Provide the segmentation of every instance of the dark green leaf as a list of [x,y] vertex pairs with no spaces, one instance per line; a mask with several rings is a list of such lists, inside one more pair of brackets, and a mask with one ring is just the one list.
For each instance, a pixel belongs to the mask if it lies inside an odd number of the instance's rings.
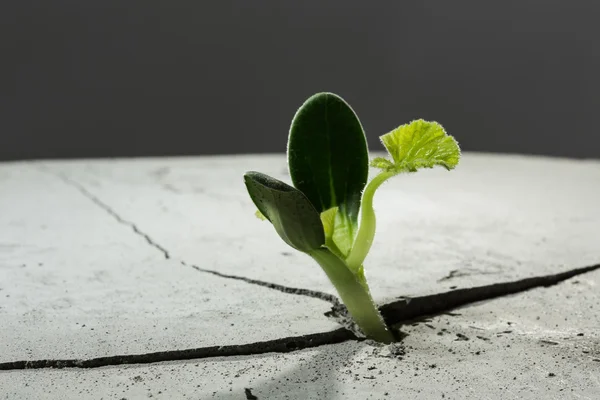
[[278,180],[258,172],[249,172],[244,175],[246,187],[254,203],[261,213],[271,222],[282,239],[295,249],[306,252],[319,248],[326,242],[320,215],[305,195],[297,189]]
[[340,214],[351,221],[352,226],[356,225],[360,204],[360,198],[368,177],[368,153],[366,139],[360,121],[350,106],[340,97],[331,93],[319,93],[309,98],[300,108],[292,121],[288,144],[288,162],[291,176],[294,186],[304,193],[320,213],[334,207],[339,207]]

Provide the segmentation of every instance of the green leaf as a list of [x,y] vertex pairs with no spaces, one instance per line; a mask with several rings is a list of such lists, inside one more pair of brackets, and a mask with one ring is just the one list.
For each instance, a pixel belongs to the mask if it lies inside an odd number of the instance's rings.
[[270,221],[281,238],[290,246],[300,251],[307,252],[317,249],[325,244],[325,238],[320,216],[306,196],[301,192],[293,187],[273,178],[261,173],[252,171],[245,174],[244,179],[249,194],[260,213]]
[[325,237],[328,239],[332,237],[334,231],[335,217],[339,208],[335,207],[321,213],[320,216],[324,230]]
[[323,225],[326,240],[325,245],[328,248],[339,257],[344,258],[349,252],[353,243],[353,236],[349,235],[350,224],[339,215],[338,208],[334,207],[321,213],[320,217]]
[[267,220],[267,218],[259,211],[261,210],[256,210],[255,215],[256,217],[262,221]]
[[351,234],[356,226],[359,211],[361,195],[368,178],[368,153],[365,135],[359,120],[350,106],[340,97],[331,93],[319,93],[309,98],[298,110],[291,125],[288,143],[288,163],[293,184],[306,195],[318,211],[322,212],[338,206],[340,217],[349,222]]
[[349,253],[354,242],[355,234],[358,229],[358,223],[351,223],[348,218],[345,218],[343,214],[339,213],[335,215],[334,225],[334,229],[332,239],[339,251],[342,257],[345,258]]
[[356,234],[355,239],[350,252],[346,258],[346,262],[351,270],[356,271],[360,269],[370,249],[374,239],[376,228],[376,219],[373,207],[373,200],[376,190],[388,179],[402,172],[413,172],[421,168],[431,168],[438,165],[442,166],[449,170],[454,168],[458,164],[460,157],[460,149],[455,139],[447,134],[439,123],[416,120],[401,126],[389,133],[381,136],[382,142],[392,157],[393,161],[382,158],[375,158],[370,165],[384,170],[371,180],[363,192],[360,228]]
[[393,158],[393,162],[378,157],[371,162],[372,166],[391,172],[413,172],[420,168],[431,168],[439,165],[449,170],[454,168],[458,163],[460,158],[460,149],[455,139],[446,133],[442,126],[436,122],[430,122],[420,119],[401,126],[390,132],[380,137],[383,144]]
[[378,168],[383,170],[387,170],[394,169],[395,167],[394,163],[387,159],[381,157],[377,157],[372,160],[371,159],[370,166],[373,167]]

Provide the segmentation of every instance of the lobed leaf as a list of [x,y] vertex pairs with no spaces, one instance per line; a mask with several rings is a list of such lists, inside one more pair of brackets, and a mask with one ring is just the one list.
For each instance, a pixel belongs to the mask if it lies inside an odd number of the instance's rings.
[[413,172],[420,168],[431,168],[439,165],[449,170],[454,168],[458,163],[460,158],[460,149],[455,139],[446,133],[443,127],[438,122],[430,122],[419,119],[403,125],[384,135],[380,139],[392,157],[393,162],[382,158],[375,158],[370,165],[391,172]]

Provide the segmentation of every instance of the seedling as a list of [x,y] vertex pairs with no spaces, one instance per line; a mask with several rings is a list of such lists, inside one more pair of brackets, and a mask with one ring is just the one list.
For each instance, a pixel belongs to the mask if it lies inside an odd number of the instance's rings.
[[357,115],[343,99],[333,93],[318,93],[307,100],[299,109],[293,119],[289,134],[287,153],[289,171],[294,187],[259,172],[247,172],[244,177],[247,189],[258,210],[257,215],[270,221],[281,238],[291,247],[312,257],[322,268],[336,289],[353,319],[367,337],[385,343],[394,342],[394,337],[386,325],[373,300],[366,280],[363,263],[372,245],[376,228],[376,219],[373,207],[373,198],[376,191],[387,179],[399,174],[440,165],[450,171],[459,163],[460,149],[455,139],[447,134],[439,123],[419,120],[403,125],[380,137],[392,159],[377,157],[369,165],[381,170],[367,185],[369,164],[366,137]]

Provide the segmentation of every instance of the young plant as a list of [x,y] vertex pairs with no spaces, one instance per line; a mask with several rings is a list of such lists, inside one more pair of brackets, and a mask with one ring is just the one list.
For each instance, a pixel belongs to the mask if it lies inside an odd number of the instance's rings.
[[450,170],[457,166],[460,156],[460,149],[454,138],[448,135],[439,123],[416,120],[381,136],[381,140],[392,159],[377,157],[369,164],[381,170],[367,185],[369,163],[366,138],[359,119],[350,106],[340,97],[331,93],[319,93],[307,99],[294,116],[289,134],[287,153],[292,186],[259,172],[247,172],[244,177],[247,190],[258,210],[256,214],[270,221],[281,238],[293,248],[309,255],[319,264],[336,289],[354,320],[367,337],[385,343],[394,342],[394,337],[383,320],[372,298],[365,276],[363,263],[371,247],[376,229],[376,221],[373,205],[374,192],[389,178],[402,173],[440,166]]

